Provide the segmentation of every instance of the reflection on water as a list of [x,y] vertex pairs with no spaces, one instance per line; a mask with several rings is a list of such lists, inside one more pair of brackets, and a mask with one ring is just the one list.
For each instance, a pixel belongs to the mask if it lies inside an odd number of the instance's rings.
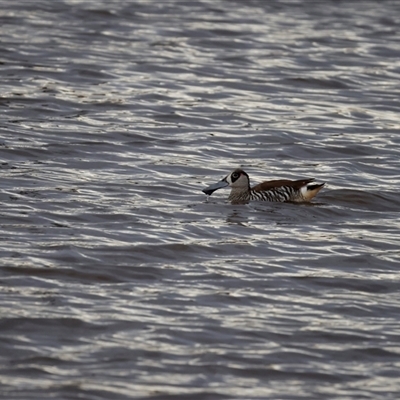
[[[83,0],[59,2],[4,2],[1,23],[2,116],[0,147],[1,192],[0,275],[1,398],[70,398],[117,399],[146,398],[264,398],[289,399],[395,398],[400,389],[397,377],[399,294],[399,179],[398,68],[398,3],[384,2],[380,8],[371,3],[267,2],[198,2],[90,2]],[[236,207],[226,202],[228,191],[219,191],[208,200],[200,190],[239,165],[245,167],[255,183],[270,179],[312,177],[328,183],[312,204],[253,203]]]

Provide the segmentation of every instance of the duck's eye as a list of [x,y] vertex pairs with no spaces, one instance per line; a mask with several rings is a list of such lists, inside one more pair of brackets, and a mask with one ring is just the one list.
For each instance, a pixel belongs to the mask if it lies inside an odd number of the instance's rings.
[[235,172],[232,173],[232,178],[235,179],[237,179],[239,177],[239,173]]

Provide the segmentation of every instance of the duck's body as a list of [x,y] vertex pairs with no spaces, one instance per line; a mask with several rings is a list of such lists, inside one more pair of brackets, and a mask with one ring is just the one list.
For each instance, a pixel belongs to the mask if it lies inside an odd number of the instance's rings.
[[216,190],[228,186],[232,187],[228,200],[233,204],[244,204],[250,201],[290,202],[308,202],[321,190],[325,183],[317,184],[312,183],[315,179],[287,180],[274,180],[263,182],[250,188],[250,179],[246,172],[240,169],[237,169],[215,184],[203,189],[204,194],[210,195]]

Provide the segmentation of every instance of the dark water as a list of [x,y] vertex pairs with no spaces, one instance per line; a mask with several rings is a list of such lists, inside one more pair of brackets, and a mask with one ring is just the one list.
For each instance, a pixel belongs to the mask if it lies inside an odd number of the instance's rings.
[[[399,399],[400,388],[400,198],[400,97],[400,2],[287,1],[78,1],[0,1],[1,138],[0,301],[0,398],[5,399],[341,399]],[[314,177],[328,185],[310,205],[258,203],[236,207],[226,203],[228,191],[218,191],[207,201],[201,189],[241,165],[256,183],[264,179]]]

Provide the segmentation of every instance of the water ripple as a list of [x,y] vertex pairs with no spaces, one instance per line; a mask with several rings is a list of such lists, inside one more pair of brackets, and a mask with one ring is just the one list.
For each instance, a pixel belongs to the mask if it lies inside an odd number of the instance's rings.
[[[48,2],[5,2],[0,18],[2,87],[0,105],[2,112],[0,151],[1,192],[0,274],[1,398],[180,399],[354,399],[395,399],[400,389],[398,380],[399,250],[399,159],[397,2],[385,1],[382,6],[291,1],[206,2],[96,2],[68,0],[49,6]],[[327,185],[312,204],[253,203],[240,206],[227,204],[228,192],[220,190],[207,199],[200,190],[238,166],[245,168],[254,184],[267,179],[313,177]]]

